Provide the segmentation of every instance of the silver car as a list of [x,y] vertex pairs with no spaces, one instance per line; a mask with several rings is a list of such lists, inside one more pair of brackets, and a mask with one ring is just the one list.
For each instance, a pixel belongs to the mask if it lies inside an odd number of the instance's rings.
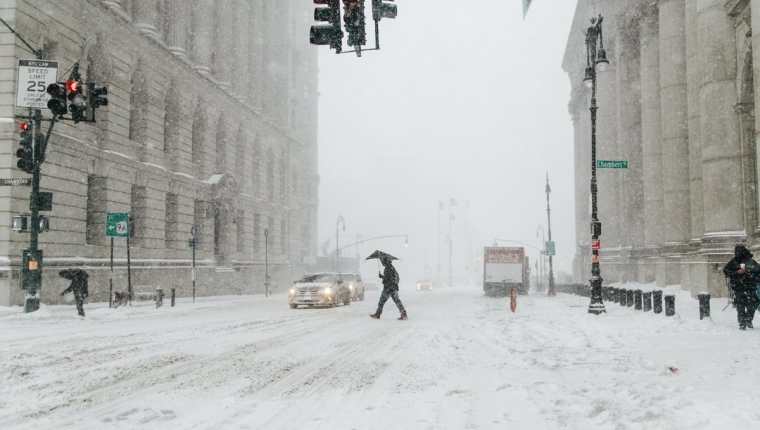
[[357,301],[363,301],[365,294],[365,287],[360,275],[355,273],[343,273],[339,276],[344,282],[348,284],[348,287],[351,292],[352,300]]
[[334,307],[340,304],[350,305],[352,300],[352,294],[347,282],[345,282],[337,273],[317,273],[306,275],[300,280],[295,282],[289,291],[288,298],[288,303],[290,307],[294,309],[300,306],[304,306],[313,307],[317,306],[324,307]]

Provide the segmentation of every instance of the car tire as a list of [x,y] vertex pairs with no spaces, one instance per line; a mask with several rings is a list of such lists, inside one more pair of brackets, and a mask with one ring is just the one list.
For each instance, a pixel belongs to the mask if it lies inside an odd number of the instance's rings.
[[351,305],[352,300],[351,295],[348,295],[344,300],[343,304],[345,305],[343,306],[347,306]]
[[362,292],[359,297],[359,301],[364,301],[364,292]]
[[289,306],[291,309],[295,309],[299,306],[295,304],[291,304]]

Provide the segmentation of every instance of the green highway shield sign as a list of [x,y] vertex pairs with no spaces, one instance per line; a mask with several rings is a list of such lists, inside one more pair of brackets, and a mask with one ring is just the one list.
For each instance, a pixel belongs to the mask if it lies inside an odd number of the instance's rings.
[[628,169],[628,160],[597,160],[597,168],[604,169]]
[[119,212],[117,213],[107,213],[106,228],[106,237],[128,237],[129,233],[129,214],[124,212]]

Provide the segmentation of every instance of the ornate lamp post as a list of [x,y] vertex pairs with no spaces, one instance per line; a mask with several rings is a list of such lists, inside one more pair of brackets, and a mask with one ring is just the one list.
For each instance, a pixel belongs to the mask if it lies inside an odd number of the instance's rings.
[[591,18],[591,24],[586,33],[587,66],[585,70],[584,82],[592,91],[590,111],[591,115],[591,190],[592,204],[591,225],[592,247],[592,263],[590,284],[591,288],[591,297],[588,312],[596,315],[606,312],[602,296],[602,284],[603,280],[601,276],[599,257],[601,229],[601,223],[598,218],[598,196],[596,156],[596,122],[598,109],[596,96],[597,90],[597,71],[604,72],[609,64],[603,42],[603,35],[602,28],[603,18],[601,14],[596,18]]
[[[554,245],[552,239],[551,216],[550,200],[551,188],[549,182],[548,172],[547,171],[545,193],[546,191],[547,211],[548,235],[549,242],[545,245],[549,261],[548,296],[556,296],[553,267]],[[551,244],[551,250],[548,245]]]

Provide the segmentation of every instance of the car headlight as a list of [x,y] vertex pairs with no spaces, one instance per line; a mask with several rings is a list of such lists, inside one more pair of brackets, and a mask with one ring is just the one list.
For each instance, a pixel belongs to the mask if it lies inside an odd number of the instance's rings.
[[328,287],[324,289],[323,292],[324,295],[328,296],[332,295],[332,289],[329,287]]
[[290,290],[289,288],[289,294],[291,295],[295,295],[296,291],[295,288],[291,288]]
[[349,284],[349,290],[353,292],[354,290],[354,286],[353,284]]

